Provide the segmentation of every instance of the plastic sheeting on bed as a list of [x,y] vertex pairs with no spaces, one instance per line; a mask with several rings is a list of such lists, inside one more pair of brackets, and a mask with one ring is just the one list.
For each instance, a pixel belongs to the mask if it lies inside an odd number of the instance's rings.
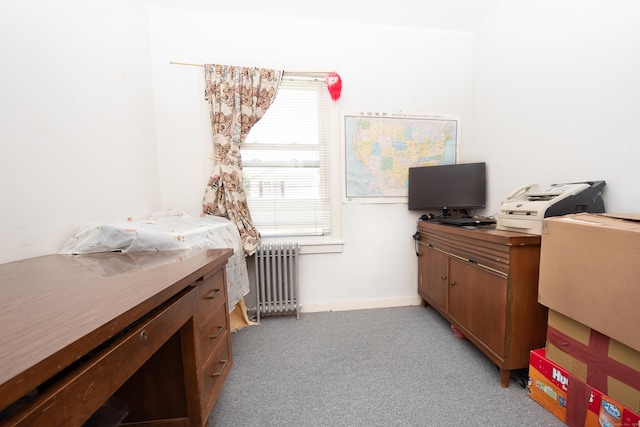
[[64,254],[84,254],[104,252],[133,252],[209,248],[234,248],[234,254],[229,260],[226,267],[229,305],[229,312],[249,291],[249,281],[243,247],[237,227],[227,219],[210,215],[194,216],[178,211],[170,210],[132,218],[125,221],[107,224],[83,226],[77,233],[66,242],[60,252]]

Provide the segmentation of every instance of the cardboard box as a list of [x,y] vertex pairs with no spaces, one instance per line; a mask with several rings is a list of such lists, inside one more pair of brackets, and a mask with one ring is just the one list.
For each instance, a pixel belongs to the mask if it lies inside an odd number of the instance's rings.
[[598,214],[582,213],[545,219],[541,240],[538,300],[541,304],[606,335],[640,352],[640,293],[640,216],[616,214]]
[[635,427],[640,426],[640,416],[605,394],[583,382],[573,375],[545,357],[545,349],[532,350],[530,354],[529,379],[529,396],[570,427]]
[[530,354],[530,359],[528,383],[528,395],[562,421],[566,423],[566,414],[568,383],[568,373],[560,368],[555,366],[545,358],[545,349],[534,350]]
[[546,356],[549,360],[555,363],[591,386],[611,397],[636,413],[640,413],[640,352],[635,350],[553,310],[549,310],[548,318]]

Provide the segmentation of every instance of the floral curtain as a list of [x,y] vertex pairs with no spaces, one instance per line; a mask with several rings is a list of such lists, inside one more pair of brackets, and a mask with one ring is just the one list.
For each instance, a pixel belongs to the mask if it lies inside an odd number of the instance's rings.
[[253,255],[260,241],[260,235],[253,225],[242,183],[243,176],[240,149],[251,127],[260,120],[274,100],[282,77],[283,71],[250,67],[204,64],[205,80],[205,99],[209,102],[214,146],[216,150],[216,161],[205,191],[203,202],[203,213],[227,218],[237,225],[244,249],[245,255]]

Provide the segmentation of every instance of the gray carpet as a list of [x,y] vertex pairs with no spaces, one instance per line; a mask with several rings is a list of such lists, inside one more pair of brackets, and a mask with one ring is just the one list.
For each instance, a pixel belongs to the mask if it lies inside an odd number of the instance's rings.
[[[561,422],[529,397],[515,375],[508,388],[501,387],[498,368],[468,341],[456,338],[447,322],[429,306],[379,309],[301,314],[299,321],[295,316],[268,317],[262,319],[261,324],[245,328],[232,335],[234,365],[209,419],[210,426],[493,426],[565,426]],[[519,378],[526,382],[526,369]]]

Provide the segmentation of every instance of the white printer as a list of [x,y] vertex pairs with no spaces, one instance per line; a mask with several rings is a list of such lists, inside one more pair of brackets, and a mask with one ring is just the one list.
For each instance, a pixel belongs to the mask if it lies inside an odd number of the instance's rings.
[[512,192],[501,206],[499,212],[496,216],[496,228],[500,230],[514,231],[531,234],[542,234],[543,218],[582,212],[599,213],[605,213],[604,203],[601,195],[602,189],[606,185],[605,181],[586,182],[558,184],[541,187],[536,184],[532,184],[521,187]]

